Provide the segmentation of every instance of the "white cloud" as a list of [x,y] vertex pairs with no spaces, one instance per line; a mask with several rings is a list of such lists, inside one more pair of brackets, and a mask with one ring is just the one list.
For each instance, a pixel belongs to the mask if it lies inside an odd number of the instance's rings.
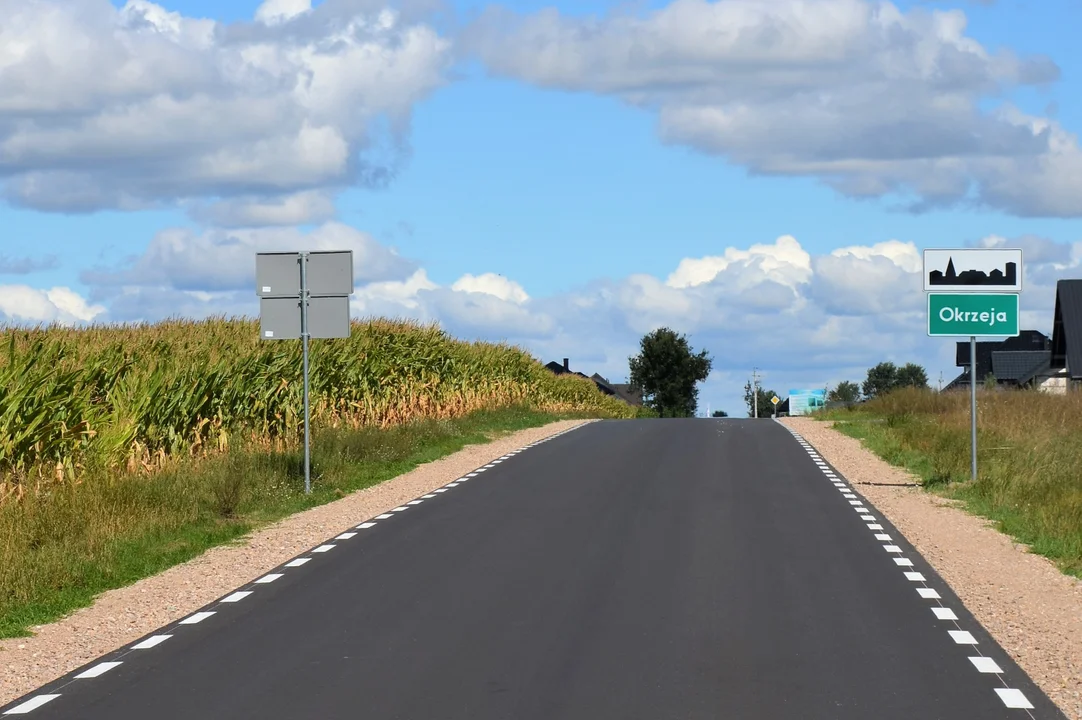
[[[300,217],[327,217],[326,202],[316,193],[355,184],[384,185],[408,156],[405,137],[412,106],[444,83],[451,58],[449,42],[429,26],[374,2],[326,2],[313,9],[298,0],[270,0],[259,9],[260,22],[227,24],[187,17],[144,0],[130,0],[119,10],[105,0],[0,0],[0,178],[11,201],[50,211],[89,211],[105,208],[136,209],[187,200],[225,200],[219,211],[236,222],[279,224]],[[389,151],[381,162],[370,154],[385,145]]]
[[404,278],[413,271],[415,265],[379,243],[370,236],[342,223],[328,222],[306,234],[294,228],[277,228],[212,230],[197,234],[187,229],[176,228],[163,231],[155,236],[143,254],[122,268],[89,270],[82,273],[84,283],[100,287],[162,287],[184,291],[255,291],[255,256],[257,252],[318,251],[353,250],[355,282],[359,283]]
[[257,227],[299,225],[322,222],[332,219],[335,214],[334,202],[327,193],[319,191],[304,191],[296,193],[273,197],[245,196],[193,207],[191,214],[197,219],[207,224],[221,228]]
[[1016,86],[1044,85],[1059,78],[1059,69],[1046,57],[1019,57],[1008,50],[991,51],[966,34],[965,13],[916,8],[903,12],[891,3],[868,0],[677,0],[649,14],[609,14],[603,18],[562,16],[552,8],[525,17],[504,9],[490,9],[465,33],[464,42],[495,74],[519,78],[543,87],[610,95],[656,114],[660,138],[717,155],[762,174],[814,176],[850,196],[916,198],[911,206],[920,209],[974,200],[1019,215],[1082,216],[1082,154],[1076,137],[1051,120],[1024,115],[1006,104],[991,112],[982,111],[980,103]]
[[72,325],[89,322],[106,313],[106,307],[99,305],[92,305],[84,298],[67,287],[56,287],[46,290],[42,290],[23,285],[0,285],[0,321],[24,325],[49,324]]
[[478,276],[466,274],[457,280],[450,288],[455,291],[469,293],[478,293],[490,295],[506,301],[521,305],[527,301],[529,297],[521,285],[502,276],[494,273],[485,273]]
[[[100,276],[91,300],[107,307],[108,313],[55,296],[52,303],[74,317],[111,321],[156,320],[173,315],[256,314],[259,308],[250,282],[254,249],[354,248],[358,255],[358,285],[351,307],[356,317],[382,316],[439,322],[452,336],[512,342],[546,360],[572,358],[572,368],[622,381],[642,335],[664,325],[689,335],[694,347],[707,349],[716,361],[712,383],[739,376],[757,365],[767,373],[774,390],[862,379],[868,367],[882,360],[922,363],[934,380],[942,370],[947,381],[955,377],[952,340],[927,337],[920,251],[914,243],[893,239],[841,248],[821,254],[808,251],[791,235],[771,242],[724,248],[717,256],[684,259],[665,278],[640,272],[618,280],[600,280],[555,296],[531,296],[515,281],[493,273],[467,274],[447,284],[436,283],[421,269],[353,228],[331,222],[308,235],[282,229],[195,234],[181,230],[162,231],[129,267]],[[1050,333],[1056,280],[1082,274],[1082,242],[1067,246],[1036,237],[1006,239],[991,235],[975,245],[1022,247],[1025,259],[1022,307],[1025,328]],[[45,318],[49,311],[41,293],[20,300],[26,314]],[[708,384],[703,396],[739,398],[743,380],[735,387]],[[729,412],[739,411],[739,402],[727,401]]]
[[255,19],[260,22],[269,25],[279,24],[293,19],[312,10],[311,0],[265,0],[256,11]]

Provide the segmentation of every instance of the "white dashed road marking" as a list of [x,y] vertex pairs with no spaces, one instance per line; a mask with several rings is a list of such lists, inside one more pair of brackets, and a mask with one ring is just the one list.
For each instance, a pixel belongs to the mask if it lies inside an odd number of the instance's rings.
[[1003,672],[1001,668],[997,665],[993,659],[985,657],[979,656],[977,657],[970,657],[969,659],[979,672],[984,673],[999,674]]
[[98,664],[75,676],[76,679],[82,679],[95,678],[116,667],[122,664],[121,662],[104,662]]
[[171,635],[155,635],[137,644],[132,646],[132,649],[140,650],[153,648],[171,637]]
[[1025,697],[1023,693],[1017,689],[1003,688],[996,688],[996,692],[1007,707],[1014,709],[1033,709],[1034,707]]
[[248,596],[252,594],[251,591],[238,591],[222,599],[221,602],[226,603],[231,603],[238,602]]
[[939,599],[940,596],[936,590],[929,588],[918,588],[918,593],[922,598],[927,599]]
[[327,552],[336,546],[332,544],[325,544],[327,545],[322,545],[312,550],[312,552],[321,553]]
[[196,613],[180,622],[180,624],[196,624],[215,614],[214,611],[205,611]]
[[335,539],[340,540],[346,540],[350,539],[358,534],[354,532],[345,532],[338,535]]
[[286,564],[286,567],[297,567],[301,566],[306,563],[309,562],[310,558],[298,558],[293,560]]
[[26,714],[60,696],[58,694],[48,694],[37,696],[3,713],[7,715]]
[[941,607],[934,607],[932,610],[938,620],[957,620],[958,618],[952,609]]
[[894,562],[898,565],[904,567],[912,567],[913,565],[912,561],[906,558],[894,558]]
[[366,522],[357,526],[356,525],[357,529],[367,529],[375,526],[376,524],[377,523],[370,522]]
[[264,584],[272,582],[284,576],[280,573],[275,574],[269,574],[256,580],[255,583],[260,584]]
[[925,580],[924,576],[920,572],[905,572],[905,576],[908,580],[916,582],[924,582]]
[[957,644],[965,644],[974,645],[978,644],[976,640],[969,631],[951,630],[947,632]]

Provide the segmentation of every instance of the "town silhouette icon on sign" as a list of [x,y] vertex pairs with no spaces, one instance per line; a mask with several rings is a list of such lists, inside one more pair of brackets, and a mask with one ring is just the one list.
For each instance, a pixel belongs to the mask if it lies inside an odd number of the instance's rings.
[[936,286],[953,286],[960,285],[993,286],[997,285],[1016,286],[1017,264],[1013,262],[1006,262],[1004,270],[994,269],[989,273],[979,270],[966,270],[959,274],[954,267],[953,258],[950,258],[945,271],[935,270],[929,272],[929,285]]

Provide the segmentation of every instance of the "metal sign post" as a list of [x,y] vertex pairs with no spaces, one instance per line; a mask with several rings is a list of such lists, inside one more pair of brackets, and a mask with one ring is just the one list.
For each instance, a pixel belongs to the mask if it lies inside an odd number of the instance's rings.
[[314,338],[345,338],[350,336],[349,298],[354,289],[352,251],[322,251],[312,252],[256,253],[257,294],[260,298],[260,339],[265,340],[301,339],[302,352],[305,494],[311,493],[309,339]]
[[927,329],[929,337],[970,336],[971,479],[976,482],[978,474],[977,453],[977,337],[1017,337],[1020,333],[1019,295],[1022,289],[1022,251],[1018,249],[996,248],[963,248],[959,249],[925,249],[923,253],[923,282],[928,301]]
[[971,396],[970,400],[971,420],[971,481],[977,481],[977,420],[976,359],[976,340],[975,336],[971,336],[970,341],[970,376]]
[[300,267],[301,323],[303,381],[304,450],[304,466],[305,488],[306,494],[310,493],[310,413],[309,390],[309,344],[308,311],[309,303],[307,281],[307,274],[308,252],[301,252],[299,260]]

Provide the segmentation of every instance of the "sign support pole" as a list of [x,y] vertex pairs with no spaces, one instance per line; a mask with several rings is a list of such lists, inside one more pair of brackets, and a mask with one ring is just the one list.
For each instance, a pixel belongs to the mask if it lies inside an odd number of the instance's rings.
[[303,375],[303,404],[304,426],[304,465],[305,493],[310,495],[310,415],[309,392],[309,343],[307,271],[308,253],[303,251],[300,255],[301,328]]
[[971,407],[971,480],[977,481],[977,405],[976,372],[977,365],[976,358],[976,337],[971,335],[970,342]]

